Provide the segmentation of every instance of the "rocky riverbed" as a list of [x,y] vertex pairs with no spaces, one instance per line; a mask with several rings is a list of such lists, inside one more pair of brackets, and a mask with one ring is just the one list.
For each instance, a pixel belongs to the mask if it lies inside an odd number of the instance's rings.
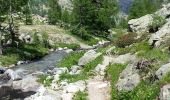
[[[27,97],[34,94],[41,89],[42,89],[43,86],[39,83],[37,81],[37,77],[40,75],[47,73],[48,70],[52,70],[60,60],[72,50],[63,50],[61,51],[57,51],[50,54],[41,59],[41,60],[27,64],[23,64],[15,67],[11,69],[6,69],[2,69],[2,74],[0,76],[1,77],[0,84],[0,100],[22,100]],[[4,73],[3,71],[4,70]]]

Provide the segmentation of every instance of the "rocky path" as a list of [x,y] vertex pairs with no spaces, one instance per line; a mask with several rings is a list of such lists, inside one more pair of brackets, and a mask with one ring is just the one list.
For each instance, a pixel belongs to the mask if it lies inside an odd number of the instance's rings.
[[110,86],[110,82],[108,81],[104,81],[104,78],[105,70],[107,67],[112,61],[113,60],[112,57],[108,56],[104,56],[103,58],[105,59],[103,60],[102,64],[98,64],[98,66],[96,66],[95,71],[97,72],[97,76],[95,76],[95,77],[88,80],[87,83],[88,99],[91,100],[110,100],[110,91],[111,87]]
[[110,89],[110,83],[107,81],[103,81],[103,79],[100,79],[102,78],[96,76],[94,79],[90,79],[89,78],[87,87],[88,93],[88,99],[91,100],[110,100],[110,91],[111,87]]

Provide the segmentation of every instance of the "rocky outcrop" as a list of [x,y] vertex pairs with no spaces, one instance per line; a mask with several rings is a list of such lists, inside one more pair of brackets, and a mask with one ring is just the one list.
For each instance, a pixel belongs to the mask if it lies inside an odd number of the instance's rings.
[[170,63],[166,64],[162,66],[157,70],[155,74],[158,79],[162,79],[164,76],[168,74],[169,71],[170,73]]
[[169,11],[170,7],[170,3],[162,6],[164,7],[155,13],[155,14],[159,15],[165,18],[169,18],[170,16],[170,9]]
[[130,31],[134,32],[139,33],[149,32],[149,26],[152,21],[153,20],[152,15],[148,14],[149,15],[146,15],[142,17],[137,19],[133,19],[128,22],[129,27]]
[[122,64],[126,64],[127,62],[131,62],[137,60],[136,56],[129,53],[127,54],[121,55],[117,57],[116,56],[112,63],[115,64],[113,63]]
[[4,76],[5,74],[7,78],[8,76],[8,78],[14,80],[12,81],[20,80],[23,78],[17,74],[17,73],[10,69],[9,69],[5,71]]
[[[130,20],[128,23],[130,30],[133,32],[141,33],[145,32],[149,32],[149,26],[153,20],[152,16],[153,14],[147,14],[148,15],[143,16],[139,18]],[[168,5],[164,5],[163,8],[162,8],[156,12],[154,14],[159,16],[160,16],[167,19],[168,20],[170,16],[170,9],[169,11],[170,7],[170,4],[166,4]]]
[[15,89],[22,90],[24,92],[34,91],[35,93],[42,85],[41,84],[37,82],[37,78],[34,77],[30,75],[28,76],[23,79],[18,81],[14,81],[12,85],[13,88]]
[[170,96],[170,84],[166,84],[168,85],[164,85],[161,89],[160,93],[159,100],[169,100]]
[[169,38],[170,40],[170,29],[169,31],[170,25],[170,2],[169,4],[162,6],[164,7],[153,14],[149,14],[139,18],[135,19],[133,19],[128,22],[130,31],[138,33],[142,34],[140,33],[149,32],[150,30],[150,25],[153,21],[153,17],[151,16],[156,15],[161,16],[161,17],[166,19],[167,21],[167,23],[159,28],[156,32],[157,33],[152,34],[149,40],[149,44],[153,46],[159,47],[162,44],[166,43],[168,40]]
[[158,47],[162,44],[166,43],[168,40],[169,38],[170,40],[170,22],[167,22],[160,30],[153,34],[151,36],[149,40],[149,44],[151,45],[155,45],[153,46]]
[[136,68],[134,64],[130,64],[125,68],[127,69],[123,70],[124,71],[120,74],[119,79],[116,85],[116,87],[118,90],[119,91],[130,91],[134,89],[140,82],[140,77]]
[[96,58],[102,54],[100,53],[98,53],[94,50],[90,50],[84,54],[83,57],[80,58],[78,62],[79,67],[80,66],[84,66],[85,65]]

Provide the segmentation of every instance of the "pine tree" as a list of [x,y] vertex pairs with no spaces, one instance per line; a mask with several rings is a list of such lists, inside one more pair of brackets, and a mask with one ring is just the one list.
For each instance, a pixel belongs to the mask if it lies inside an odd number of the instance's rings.
[[[12,43],[12,46],[14,46],[16,38],[15,30],[16,26],[14,23],[14,18],[13,13],[21,12],[23,6],[27,4],[27,0],[1,0],[0,2],[0,6],[2,9],[1,8],[0,13],[3,15],[0,15],[1,17],[2,19],[2,17],[7,20],[8,20],[8,30],[10,34]],[[2,20],[0,21],[4,21],[6,20]]]
[[62,11],[61,13],[61,8],[58,3],[58,0],[49,0],[48,4],[49,4],[48,16],[49,24],[55,25],[55,24],[61,20],[61,15]]
[[28,25],[32,25],[33,23],[31,10],[30,5],[30,0],[29,0],[27,4],[24,8],[23,11],[24,16],[25,14],[25,24]]
[[105,36],[104,32],[105,33],[107,33],[109,28],[114,27],[114,17],[117,13],[118,11],[118,7],[117,0],[84,0],[74,0],[74,8],[73,12],[75,17],[74,25],[75,24],[81,29],[80,27],[84,27],[88,32],[94,35],[101,36]]

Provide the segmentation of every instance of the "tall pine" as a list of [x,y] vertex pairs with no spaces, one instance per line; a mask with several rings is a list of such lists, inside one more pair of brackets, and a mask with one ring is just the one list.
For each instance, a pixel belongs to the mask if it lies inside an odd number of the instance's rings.
[[[82,29],[87,31],[88,32],[83,32],[86,33],[91,34],[99,36],[105,36],[108,31],[109,28],[114,27],[115,23],[114,22],[114,16],[117,14],[118,10],[117,0],[84,0],[73,0],[74,7],[73,11],[75,18],[74,23],[77,27],[77,29]],[[83,33],[79,33],[83,31],[77,32],[82,35]]]
[[48,12],[48,16],[49,24],[55,25],[58,21],[59,23],[61,19],[61,12],[62,14],[61,9],[61,8],[58,3],[58,0],[49,0],[48,3],[49,8]]

